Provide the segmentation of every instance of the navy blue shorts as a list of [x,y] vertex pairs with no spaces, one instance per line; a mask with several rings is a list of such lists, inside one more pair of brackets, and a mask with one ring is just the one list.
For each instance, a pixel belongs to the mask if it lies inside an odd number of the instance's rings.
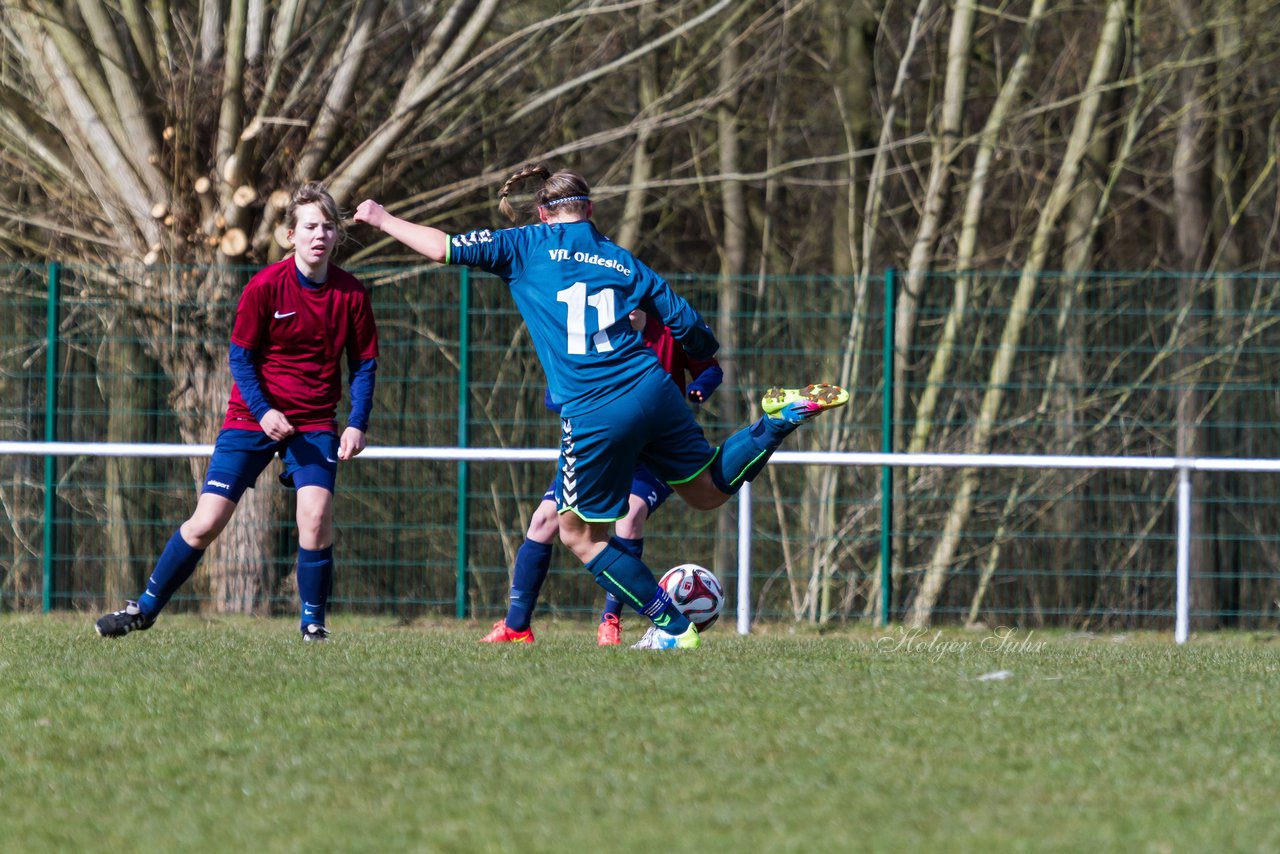
[[253,487],[258,477],[275,456],[279,456],[285,467],[280,479],[287,486],[298,488],[305,486],[319,486],[333,493],[336,481],[338,440],[335,433],[328,431],[299,432],[279,443],[260,431],[225,428],[218,434],[201,493],[214,493],[237,503],[246,489]]
[[573,512],[586,521],[594,523],[612,521],[625,517],[639,466],[647,468],[653,481],[665,484],[680,484],[691,480],[709,465],[715,454],[677,385],[664,374],[652,373],[623,396],[589,412],[562,417],[562,443],[556,485],[557,512]]

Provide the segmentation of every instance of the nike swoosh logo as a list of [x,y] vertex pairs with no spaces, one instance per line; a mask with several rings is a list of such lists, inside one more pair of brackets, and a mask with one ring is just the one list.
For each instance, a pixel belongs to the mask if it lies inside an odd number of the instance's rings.
[[295,311],[287,313],[281,313],[277,310],[274,314],[274,319],[281,319],[289,317],[294,315],[298,312]]
[[335,464],[339,461],[337,460],[326,456],[326,461],[330,463],[335,463]]

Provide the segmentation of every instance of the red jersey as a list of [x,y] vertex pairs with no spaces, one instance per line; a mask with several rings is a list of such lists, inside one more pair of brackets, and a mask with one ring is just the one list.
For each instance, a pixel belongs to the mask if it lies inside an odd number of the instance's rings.
[[687,382],[686,373],[695,378],[708,368],[719,365],[715,358],[704,360],[695,360],[690,358],[669,329],[655,313],[647,313],[642,335],[644,342],[657,356],[662,366],[676,382],[683,395],[686,391]]
[[[237,308],[231,339],[232,343],[253,352],[263,394],[300,431],[335,431],[336,408],[342,397],[342,362],[352,360],[358,362],[378,358],[377,334],[367,290],[354,276],[330,264],[327,282],[314,290],[300,284],[293,257],[261,269],[246,285]],[[261,431],[261,427],[244,402],[238,386],[233,385],[223,427]]]

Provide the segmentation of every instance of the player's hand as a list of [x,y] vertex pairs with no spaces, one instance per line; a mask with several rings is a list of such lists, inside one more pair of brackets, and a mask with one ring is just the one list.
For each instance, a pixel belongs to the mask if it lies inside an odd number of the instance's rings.
[[388,215],[384,207],[372,199],[366,199],[359,204],[353,216],[353,221],[367,223],[374,228],[380,230]]
[[341,435],[338,453],[339,459],[343,461],[350,460],[362,452],[366,447],[365,432],[349,425]]
[[704,403],[706,399],[704,392],[701,389],[693,388],[688,389],[687,396],[690,401],[696,404]]
[[260,424],[265,434],[274,441],[281,441],[295,434],[295,429],[284,414],[278,410],[272,408],[261,419]]

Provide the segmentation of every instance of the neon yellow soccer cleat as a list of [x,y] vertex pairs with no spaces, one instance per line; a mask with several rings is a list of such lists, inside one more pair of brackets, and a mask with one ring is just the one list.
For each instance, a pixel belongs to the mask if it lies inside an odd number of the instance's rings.
[[767,391],[762,399],[762,408],[766,414],[795,423],[805,421],[823,411],[846,405],[849,399],[849,393],[838,386],[825,383],[814,383],[799,389],[772,388]]
[[676,649],[698,649],[701,645],[700,637],[695,626],[691,623],[687,630],[679,635],[674,635],[654,626],[650,627],[640,641],[633,645],[631,649],[655,649],[659,650]]

